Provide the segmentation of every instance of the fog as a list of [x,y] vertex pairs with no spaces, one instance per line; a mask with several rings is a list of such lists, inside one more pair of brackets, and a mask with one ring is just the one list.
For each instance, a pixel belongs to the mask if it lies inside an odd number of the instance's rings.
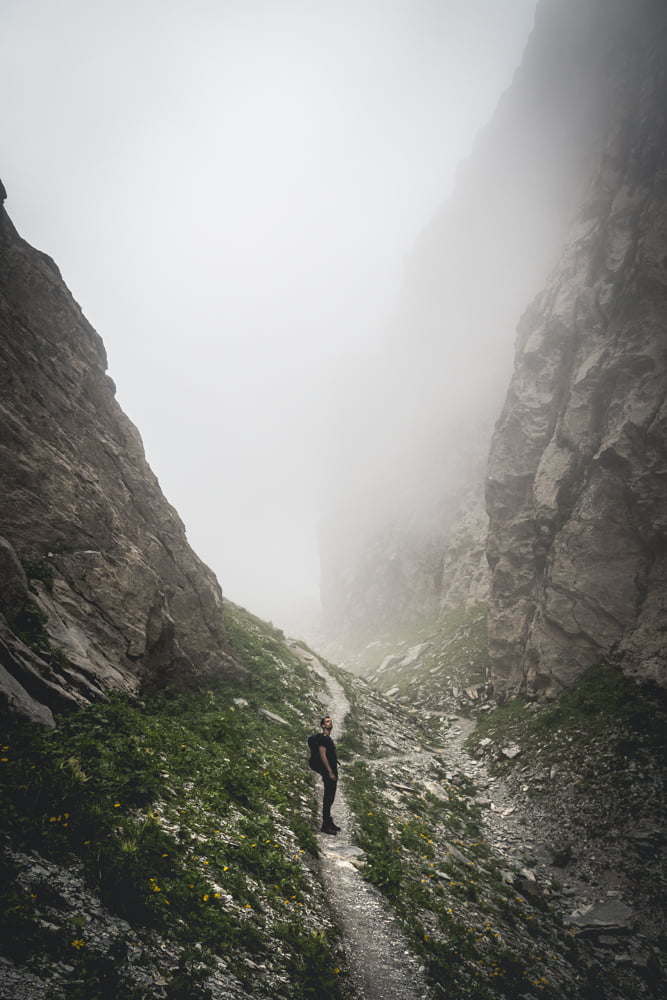
[[347,426],[346,400],[335,395],[342,373],[361,366],[386,335],[398,306],[406,261],[419,235],[449,196],[458,166],[511,80],[532,26],[536,0],[140,0],[110,3],[85,0],[3,0],[0,77],[5,106],[1,175],[8,193],[6,208],[24,239],[53,257],[83,311],[104,340],[120,403],[142,434],[149,462],[185,523],[191,545],[216,573],[226,596],[294,632],[317,618],[319,590],[317,528],[325,489],[336,489],[326,472],[333,425]]

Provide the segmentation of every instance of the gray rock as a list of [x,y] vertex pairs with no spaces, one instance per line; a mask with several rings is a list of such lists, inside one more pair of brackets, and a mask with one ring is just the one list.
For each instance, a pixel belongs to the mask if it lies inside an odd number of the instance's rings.
[[290,725],[287,721],[278,715],[266,709],[260,708],[257,713],[269,721],[279,724],[284,725]]
[[107,688],[135,692],[142,684],[239,671],[228,651],[222,613],[222,595],[215,577],[189,547],[182,522],[167,501],[146,461],[140,435],[116,403],[114,383],[106,374],[106,356],[102,341],[84,317],[52,261],[21,240],[4,211],[0,213],[0,392],[3,410],[0,461],[4,540],[0,545],[0,607],[5,617],[2,687],[12,706],[28,712],[28,701],[18,693],[17,683],[37,705],[53,708],[68,702],[82,703],[103,697]]
[[[21,684],[0,664],[0,693],[8,707],[13,711],[35,722],[54,728],[55,724],[53,714],[49,708],[31,696]],[[0,656],[2,653],[2,643],[0,639]],[[26,650],[26,656],[30,652]]]
[[[590,6],[578,4],[551,15],[549,29],[534,34],[526,58],[488,127],[480,133],[469,158],[461,167],[452,197],[424,232],[407,264],[402,294],[385,351],[356,363],[344,391],[350,407],[380,417],[334,443],[337,460],[330,464],[332,504],[324,523],[322,552],[324,627],[343,644],[356,648],[400,623],[410,625],[440,611],[488,600],[489,570],[484,549],[488,520],[484,499],[484,481],[489,439],[502,402],[517,320],[553,266],[580,198],[588,185],[591,160],[600,150],[600,135],[608,121],[613,92],[599,39],[607,25],[597,23],[592,32]],[[567,62],[567,80],[557,87],[545,68],[555,61]]]
[[610,931],[625,931],[630,930],[634,923],[634,913],[631,907],[619,900],[606,900],[591,904],[581,909],[576,910],[566,918],[566,923],[583,931],[595,930]]
[[375,673],[377,675],[381,674],[390,668],[399,664],[400,662],[400,657],[393,655],[389,655],[385,657]]
[[[463,865],[468,866],[472,863],[468,857],[467,857],[457,848],[450,842],[445,842],[447,852]],[[448,876],[441,876],[445,878]]]
[[7,618],[10,623],[24,610],[31,600],[26,574],[13,548],[5,538],[0,537],[0,612]]
[[424,654],[428,650],[430,643],[421,643],[409,649],[408,653],[401,662],[401,666],[405,667],[414,665]]
[[[659,65],[666,32],[663,14],[634,19],[635,10],[619,8],[618,30],[630,15],[633,31],[623,38],[625,59],[643,64],[641,77],[627,78],[622,97],[610,110],[608,133],[592,163],[591,190],[574,222],[560,259],[545,288],[523,316],[519,329],[514,373],[490,451],[486,499],[490,518],[487,552],[493,568],[489,633],[496,691],[508,696],[520,691],[549,696],[572,683],[585,668],[612,654],[627,674],[667,684],[667,642],[664,629],[667,577],[664,553],[667,534],[667,363],[664,350],[665,306],[664,235],[667,212],[664,165],[653,160],[651,150],[664,146],[667,87]],[[611,61],[606,70],[612,80],[620,70]],[[631,145],[626,141],[627,128],[637,129]]]

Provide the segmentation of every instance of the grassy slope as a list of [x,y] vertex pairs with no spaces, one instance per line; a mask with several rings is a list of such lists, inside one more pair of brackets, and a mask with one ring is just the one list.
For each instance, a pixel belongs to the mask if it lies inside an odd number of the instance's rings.
[[[286,647],[279,632],[240,609],[228,604],[227,625],[236,657],[250,670],[248,683],[235,689],[225,683],[196,692],[164,694],[139,705],[121,697],[60,718],[55,732],[3,718],[0,794],[4,829],[0,891],[0,933],[6,957],[53,981],[68,998],[136,998],[154,995],[146,986],[146,972],[171,997],[205,998],[213,981],[237,986],[244,996],[318,997],[338,995],[337,939],[315,872],[312,776],[305,766],[304,732],[318,715],[317,680]],[[278,714],[286,724],[268,720],[261,709]],[[71,884],[54,873],[65,868],[72,872]],[[37,859],[43,876],[34,876]],[[94,920],[91,913],[112,914]]]
[[[304,734],[319,715],[318,681],[290,651],[277,631],[230,604],[227,625],[236,656],[250,669],[245,687],[211,686],[199,692],[164,694],[141,706],[120,698],[62,718],[53,732],[5,719],[0,766],[0,807],[5,818],[0,889],[0,934],[7,957],[55,983],[49,996],[86,1000],[225,996],[332,999],[345,993],[339,942],[316,871],[312,777],[305,764]],[[436,996],[487,999],[500,996],[591,999],[658,996],[654,968],[642,974],[604,967],[590,942],[572,936],[551,903],[548,886],[534,893],[510,878],[487,840],[473,784],[423,753],[442,742],[442,720],[407,711],[337,670],[353,705],[340,746],[346,792],[355,812],[358,841],[366,853],[365,876],[385,893],[429,972]],[[481,720],[470,750],[487,735],[489,760],[509,781],[530,782],[533,808],[560,813],[585,826],[588,838],[602,837],[600,800],[616,781],[618,810],[609,823],[636,818],[664,771],[664,705],[616,676],[592,673],[555,705],[525,708],[518,702]],[[555,861],[566,865],[577,844],[561,826]],[[506,762],[499,750],[509,742],[520,743],[525,753]],[[540,775],[556,773],[564,780],[547,785]],[[286,725],[265,718],[262,708],[280,715]],[[385,749],[389,733],[395,749]]]

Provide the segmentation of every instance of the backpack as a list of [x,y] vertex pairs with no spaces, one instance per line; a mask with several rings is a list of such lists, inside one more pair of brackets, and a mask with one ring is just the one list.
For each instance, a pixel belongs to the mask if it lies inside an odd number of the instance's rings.
[[321,733],[313,733],[307,737],[307,743],[309,748],[310,754],[308,763],[310,768],[315,771],[321,772],[322,768],[321,758],[319,752],[321,737]]

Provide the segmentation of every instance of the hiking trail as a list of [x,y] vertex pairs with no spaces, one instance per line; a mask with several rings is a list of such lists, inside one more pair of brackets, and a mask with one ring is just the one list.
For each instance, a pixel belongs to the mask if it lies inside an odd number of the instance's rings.
[[[351,984],[359,1000],[428,1000],[430,993],[423,976],[423,970],[408,946],[396,918],[378,890],[363,879],[354,862],[364,854],[351,838],[352,820],[345,798],[345,774],[343,765],[340,783],[332,811],[341,830],[336,837],[318,834],[321,857],[320,863],[323,880],[330,894],[330,903],[342,931]],[[325,709],[334,721],[334,739],[343,732],[343,721],[350,708],[343,689],[315,657],[308,657],[308,662],[324,681],[328,699]],[[321,800],[321,787],[317,792]]]

